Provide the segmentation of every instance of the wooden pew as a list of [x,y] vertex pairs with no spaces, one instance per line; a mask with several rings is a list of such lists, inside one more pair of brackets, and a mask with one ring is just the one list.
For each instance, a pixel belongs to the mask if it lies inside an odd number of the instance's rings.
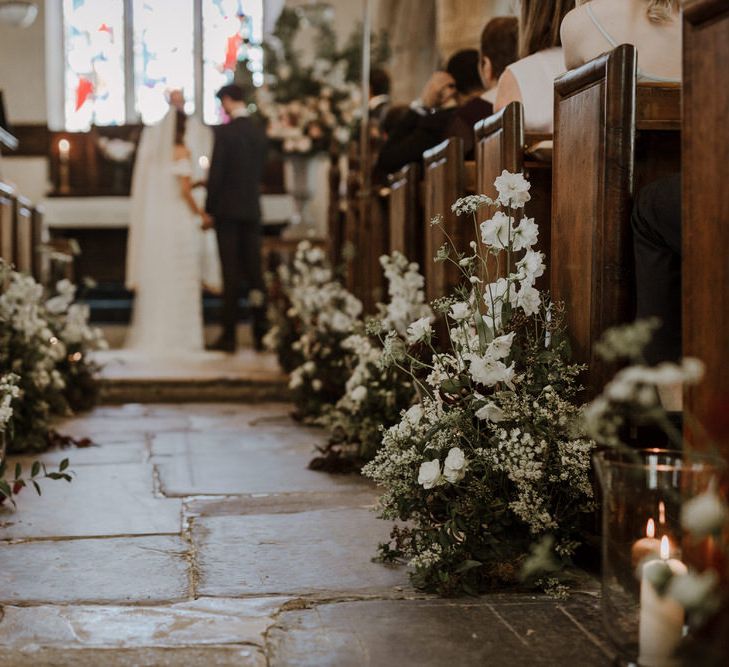
[[420,189],[420,166],[416,162],[407,165],[397,172],[388,176],[389,188],[387,192],[388,200],[389,246],[390,252],[397,251],[401,252],[411,261],[418,262],[423,268],[422,231],[419,195]]
[[[706,364],[706,376],[701,384],[687,388],[684,407],[700,420],[725,456],[729,460],[729,434],[717,422],[725,418],[729,396],[729,262],[726,257],[729,246],[729,192],[725,177],[729,156],[729,127],[726,122],[729,105],[729,3],[719,0],[692,0],[683,6],[683,73],[684,79],[683,106],[682,232],[683,354],[701,358]],[[705,438],[686,429],[691,447],[706,447]]]
[[0,256],[7,264],[14,264],[15,260],[15,196],[13,188],[3,183],[0,183]]
[[637,86],[635,47],[623,45],[560,77],[555,83],[555,120],[553,164],[551,243],[551,286],[553,298],[566,304],[566,320],[576,359],[589,364],[588,393],[601,390],[612,371],[594,354],[593,345],[608,327],[632,320],[634,313],[634,273],[630,217],[633,195],[643,184],[679,169],[680,88],[671,85]]
[[47,248],[49,241],[48,231],[44,222],[44,218],[43,209],[38,206],[34,206],[32,213],[32,244],[33,250],[32,273],[36,281],[42,284],[46,284],[50,275],[50,260]]
[[521,103],[513,101],[503,109],[489,117],[478,122],[474,127],[477,174],[476,180],[478,193],[496,198],[497,194],[493,182],[505,170],[515,173],[521,172],[523,168],[524,144],[523,111]]
[[22,273],[32,274],[34,262],[33,259],[34,252],[33,229],[33,211],[31,202],[26,198],[18,195],[15,200],[15,241],[16,245],[15,259],[16,269]]
[[[447,242],[446,233],[459,251],[467,250],[468,243],[475,238],[472,223],[455,215],[451,210],[452,203],[465,194],[465,174],[463,154],[463,141],[457,138],[450,138],[424,153],[424,218],[423,222],[424,236],[424,254],[423,269],[425,277],[426,296],[430,300],[444,296],[448,293],[449,289],[461,282],[463,274],[450,262],[434,262],[438,249]],[[438,225],[431,225],[431,219],[442,215],[442,222]]]

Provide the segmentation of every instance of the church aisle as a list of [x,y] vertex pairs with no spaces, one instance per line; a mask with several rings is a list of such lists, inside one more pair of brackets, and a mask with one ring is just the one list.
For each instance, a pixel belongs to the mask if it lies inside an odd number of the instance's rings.
[[518,594],[496,594],[478,599],[442,600],[414,592],[404,570],[370,562],[378,542],[387,536],[388,526],[369,511],[377,496],[371,484],[355,476],[332,476],[307,470],[305,465],[324,433],[292,422],[286,403],[239,404],[215,404],[107,406],[61,425],[62,432],[91,436],[99,446],[45,454],[47,463],[69,456],[76,477],[72,484],[47,484],[41,499],[26,491],[20,495],[18,512],[0,509],[0,647],[5,665],[91,666],[284,665],[380,666],[609,664],[606,641],[602,639],[594,584],[565,601]]

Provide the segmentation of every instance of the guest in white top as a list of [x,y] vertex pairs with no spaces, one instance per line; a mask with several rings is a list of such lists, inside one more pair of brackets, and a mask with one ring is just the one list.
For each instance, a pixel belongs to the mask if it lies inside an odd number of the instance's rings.
[[566,66],[573,69],[624,43],[636,45],[638,52],[638,79],[642,81],[681,82],[682,39],[679,0],[577,0],[577,7],[566,16],[561,27],[561,34]]
[[509,66],[500,78],[495,103],[496,112],[514,100],[523,103],[525,131],[551,133],[553,129],[553,80],[566,71],[560,40],[559,27],[564,17],[575,6],[575,0],[522,0],[519,30],[519,60]]

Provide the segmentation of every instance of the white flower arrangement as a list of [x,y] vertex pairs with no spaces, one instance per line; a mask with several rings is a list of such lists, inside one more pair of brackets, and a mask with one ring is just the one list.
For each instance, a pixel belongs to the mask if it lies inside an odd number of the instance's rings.
[[[382,326],[383,363],[410,375],[418,390],[417,404],[402,413],[400,421],[385,431],[379,453],[362,471],[384,489],[378,508],[383,519],[407,522],[393,530],[391,543],[380,547],[385,559],[406,559],[414,569],[413,580],[417,586],[444,594],[482,592],[495,582],[515,581],[532,545],[551,534],[558,557],[568,560],[580,538],[579,517],[593,509],[592,488],[589,477],[593,444],[579,429],[581,409],[576,397],[580,388],[576,379],[582,368],[569,362],[559,304],[551,304],[537,288],[537,280],[545,271],[543,255],[534,248],[538,240],[538,226],[522,211],[529,198],[529,183],[522,175],[505,172],[497,180],[498,200],[481,195],[461,199],[452,206],[455,213],[472,216],[478,241],[463,249],[443,246],[435,260],[452,262],[462,274],[462,285],[432,305],[446,325],[435,328],[432,315],[419,314],[398,329]],[[447,331],[447,340],[438,340],[435,331]],[[480,213],[486,208],[491,212],[484,220]]]

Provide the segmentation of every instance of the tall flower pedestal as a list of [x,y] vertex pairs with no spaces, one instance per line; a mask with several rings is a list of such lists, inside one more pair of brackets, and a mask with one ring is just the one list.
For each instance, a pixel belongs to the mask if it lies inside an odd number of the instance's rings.
[[326,238],[328,194],[328,178],[329,160],[326,153],[317,153],[312,155],[288,154],[284,160],[284,181],[287,192],[292,196],[294,203],[294,212],[290,223],[282,235],[288,239],[316,238],[321,239]]
[[681,520],[682,511],[690,501],[707,492],[721,475],[721,463],[712,458],[666,450],[651,449],[624,452],[606,451],[596,454],[594,461],[602,492],[602,613],[606,631],[623,663],[652,667],[671,667],[679,664],[674,654],[685,633],[687,615],[677,596],[672,595],[671,580],[686,575],[690,567],[700,570],[707,566],[707,557],[702,551],[705,545],[694,540]]

